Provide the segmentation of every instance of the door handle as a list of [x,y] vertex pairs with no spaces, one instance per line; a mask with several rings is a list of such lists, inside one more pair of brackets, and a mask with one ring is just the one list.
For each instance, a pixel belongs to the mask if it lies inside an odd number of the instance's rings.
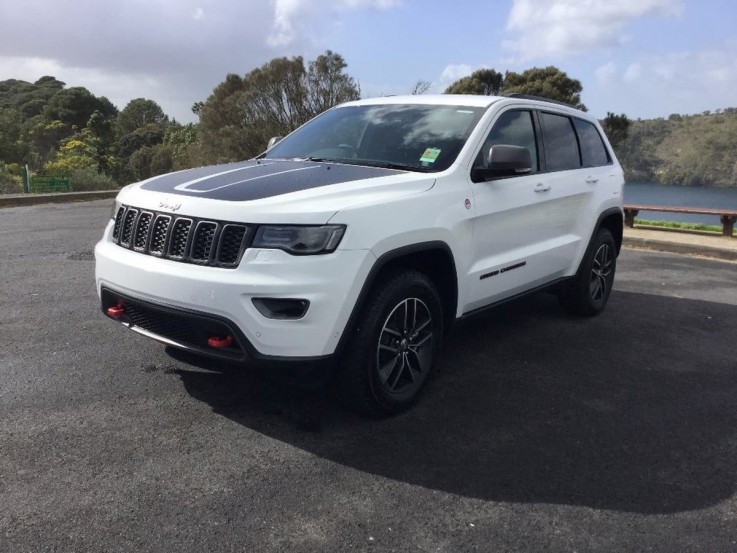
[[552,186],[541,183],[539,183],[535,186],[534,191],[537,192],[546,192],[550,190]]
[[595,178],[591,176],[590,176],[586,178],[585,181],[588,184],[594,184],[598,182],[600,180],[597,178]]

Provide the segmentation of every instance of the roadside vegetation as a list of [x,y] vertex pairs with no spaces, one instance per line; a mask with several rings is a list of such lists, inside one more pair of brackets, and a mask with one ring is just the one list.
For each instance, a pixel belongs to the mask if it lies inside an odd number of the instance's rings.
[[635,225],[643,227],[649,227],[673,230],[706,232],[721,235],[722,231],[722,225],[713,225],[698,223],[688,223],[668,221],[642,219],[636,218],[635,221]]
[[[73,191],[112,188],[167,172],[211,164],[246,159],[262,152],[270,137],[284,135],[333,105],[362,97],[358,82],[346,72],[347,64],[339,54],[329,50],[308,63],[301,57],[275,58],[245,75],[228,74],[208,98],[191,106],[199,122],[183,124],[167,116],[154,99],[135,98],[120,110],[105,97],[97,97],[84,87],[69,86],[50,75],[32,83],[15,79],[0,81],[0,193],[22,192],[22,169],[27,165],[33,175],[69,177]],[[630,121],[625,114],[608,113],[602,123],[631,180],[645,180],[677,184],[737,186],[737,109],[729,108],[721,112],[696,116],[671,116],[668,120]],[[554,66],[502,73],[484,68],[451,84],[444,93],[489,95],[518,93],[542,96],[586,110],[581,100],[582,84]],[[428,81],[419,80],[408,93],[423,94],[431,86]]]

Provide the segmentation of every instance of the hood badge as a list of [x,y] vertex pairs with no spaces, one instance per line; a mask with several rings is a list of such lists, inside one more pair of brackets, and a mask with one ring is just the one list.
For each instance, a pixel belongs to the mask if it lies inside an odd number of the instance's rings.
[[165,209],[172,210],[170,211],[175,212],[180,209],[182,203],[178,202],[173,202],[168,199],[166,199],[159,202],[159,207]]

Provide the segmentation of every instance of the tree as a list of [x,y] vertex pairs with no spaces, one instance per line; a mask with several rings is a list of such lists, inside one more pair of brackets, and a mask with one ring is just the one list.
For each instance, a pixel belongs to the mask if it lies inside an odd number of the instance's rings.
[[626,140],[628,135],[630,125],[630,121],[625,114],[617,115],[607,111],[607,116],[602,122],[602,126],[611,144],[615,151],[619,150]]
[[301,124],[309,118],[310,109],[307,103],[313,100],[309,96],[306,84],[307,75],[301,55],[290,59],[285,57],[273,59],[263,66],[252,71],[243,79],[243,90],[239,108],[241,116],[251,124],[258,122],[265,123],[273,134],[284,135]]
[[155,151],[154,147],[148,146],[144,146],[144,147],[137,149],[128,159],[124,168],[125,173],[128,175],[131,181],[139,181],[147,179],[151,176],[151,164]]
[[429,81],[422,80],[418,80],[411,91],[411,95],[422,95],[431,87],[432,83]]
[[0,162],[23,164],[28,150],[28,144],[22,140],[22,120],[20,114],[16,111],[12,109],[4,109],[0,108]]
[[61,121],[70,136],[74,131],[75,126],[78,130],[85,127],[90,118],[95,111],[99,111],[105,118],[114,118],[117,114],[117,108],[106,98],[97,98],[84,87],[74,87],[60,90],[53,95],[44,112],[45,118],[49,121]]
[[32,169],[37,170],[41,169],[45,162],[54,157],[54,152],[59,146],[62,140],[71,134],[62,121],[56,120],[49,121],[44,115],[37,115],[26,121],[24,126],[30,150],[28,162]]
[[275,58],[241,78],[237,75],[230,74],[214,90],[212,94],[199,108],[201,141],[203,160],[211,162],[233,161],[254,155],[265,149],[268,139],[272,136],[287,134],[319,113],[339,103],[360,98],[360,90],[354,79],[345,73],[346,63],[339,54],[328,51],[306,66],[302,57]]
[[120,136],[124,136],[128,134],[132,133],[138,129],[147,125],[164,125],[168,122],[168,118],[159,105],[153,100],[141,98],[131,100],[119,114],[117,120],[117,125]]
[[138,98],[130,101],[117,117],[116,128],[118,136],[117,160],[117,177],[124,182],[142,179],[166,171],[171,168],[171,163],[162,162],[157,164],[157,169],[152,169],[151,165],[156,149],[163,141],[170,120],[159,104],[152,100],[143,98]]
[[[150,176],[149,166],[153,153],[153,147],[162,144],[165,133],[165,126],[153,123],[149,123],[120,138],[118,144],[117,160],[120,172],[116,176],[121,182],[129,182]],[[146,150],[139,154],[140,150]]]
[[566,73],[553,66],[542,68],[532,68],[520,73],[507,71],[504,75],[492,69],[480,69],[454,82],[445,90],[446,94],[506,95],[516,93],[538,96],[564,102],[580,109],[587,110],[580,100],[582,88],[580,81],[568,77]]
[[553,66],[542,68],[533,67],[520,73],[506,71],[502,92],[506,94],[518,93],[538,96],[567,103],[579,109],[586,111],[586,107],[581,103],[580,95],[583,89],[580,81],[568,77],[566,73]]
[[45,164],[44,169],[47,174],[68,176],[75,170],[90,168],[96,168],[98,164],[98,153],[96,145],[96,139],[90,130],[84,128],[84,130],[63,141],[56,155],[54,160],[50,161]]
[[34,83],[34,86],[48,88],[52,89],[59,90],[63,89],[66,84],[52,76],[43,76]]
[[183,126],[177,123],[169,126],[163,140],[163,144],[170,152],[173,170],[179,170],[191,167],[197,165],[200,158],[200,146],[198,142],[198,126],[191,123]]
[[488,95],[500,95],[504,82],[504,76],[500,73],[492,69],[479,69],[468,76],[460,79],[452,84],[445,90],[445,94],[465,94]]
[[305,85],[307,89],[307,114],[308,119],[336,105],[349,101],[360,99],[360,89],[355,80],[344,72],[347,66],[342,56],[329,50],[323,54],[318,56],[316,60],[310,62],[308,67]]

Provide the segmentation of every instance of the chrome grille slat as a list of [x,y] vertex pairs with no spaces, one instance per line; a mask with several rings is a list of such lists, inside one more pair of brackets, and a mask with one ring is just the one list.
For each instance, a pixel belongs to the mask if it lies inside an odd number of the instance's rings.
[[114,226],[113,237],[116,241],[119,238],[121,226],[126,209],[125,206],[120,206],[116,214]]
[[196,226],[192,245],[191,256],[192,260],[196,262],[208,262],[212,253],[218,228],[218,224],[211,221],[200,221]]
[[243,250],[243,245],[247,236],[248,227],[242,225],[226,224],[223,229],[220,235],[219,245],[216,257],[219,263],[226,265],[233,265],[238,263]]
[[194,222],[190,219],[184,218],[177,218],[174,223],[172,228],[167,255],[169,258],[178,259],[184,259],[187,253],[189,243],[190,233]]
[[166,250],[168,231],[172,220],[171,216],[162,214],[157,214],[152,229],[149,250],[149,254],[157,256],[162,256]]
[[133,208],[128,208],[124,216],[122,227],[120,234],[120,244],[127,248],[131,246],[131,242],[134,232],[134,227],[138,214],[138,210]]
[[145,251],[149,241],[149,235],[150,225],[153,215],[151,212],[142,212],[139,216],[137,221],[135,233],[133,241],[133,248],[137,251]]
[[121,206],[116,213],[113,231],[113,241],[121,247],[140,253],[174,261],[225,268],[233,268],[237,267],[245,250],[254,234],[252,226],[245,224],[201,219],[144,210],[127,206]]

